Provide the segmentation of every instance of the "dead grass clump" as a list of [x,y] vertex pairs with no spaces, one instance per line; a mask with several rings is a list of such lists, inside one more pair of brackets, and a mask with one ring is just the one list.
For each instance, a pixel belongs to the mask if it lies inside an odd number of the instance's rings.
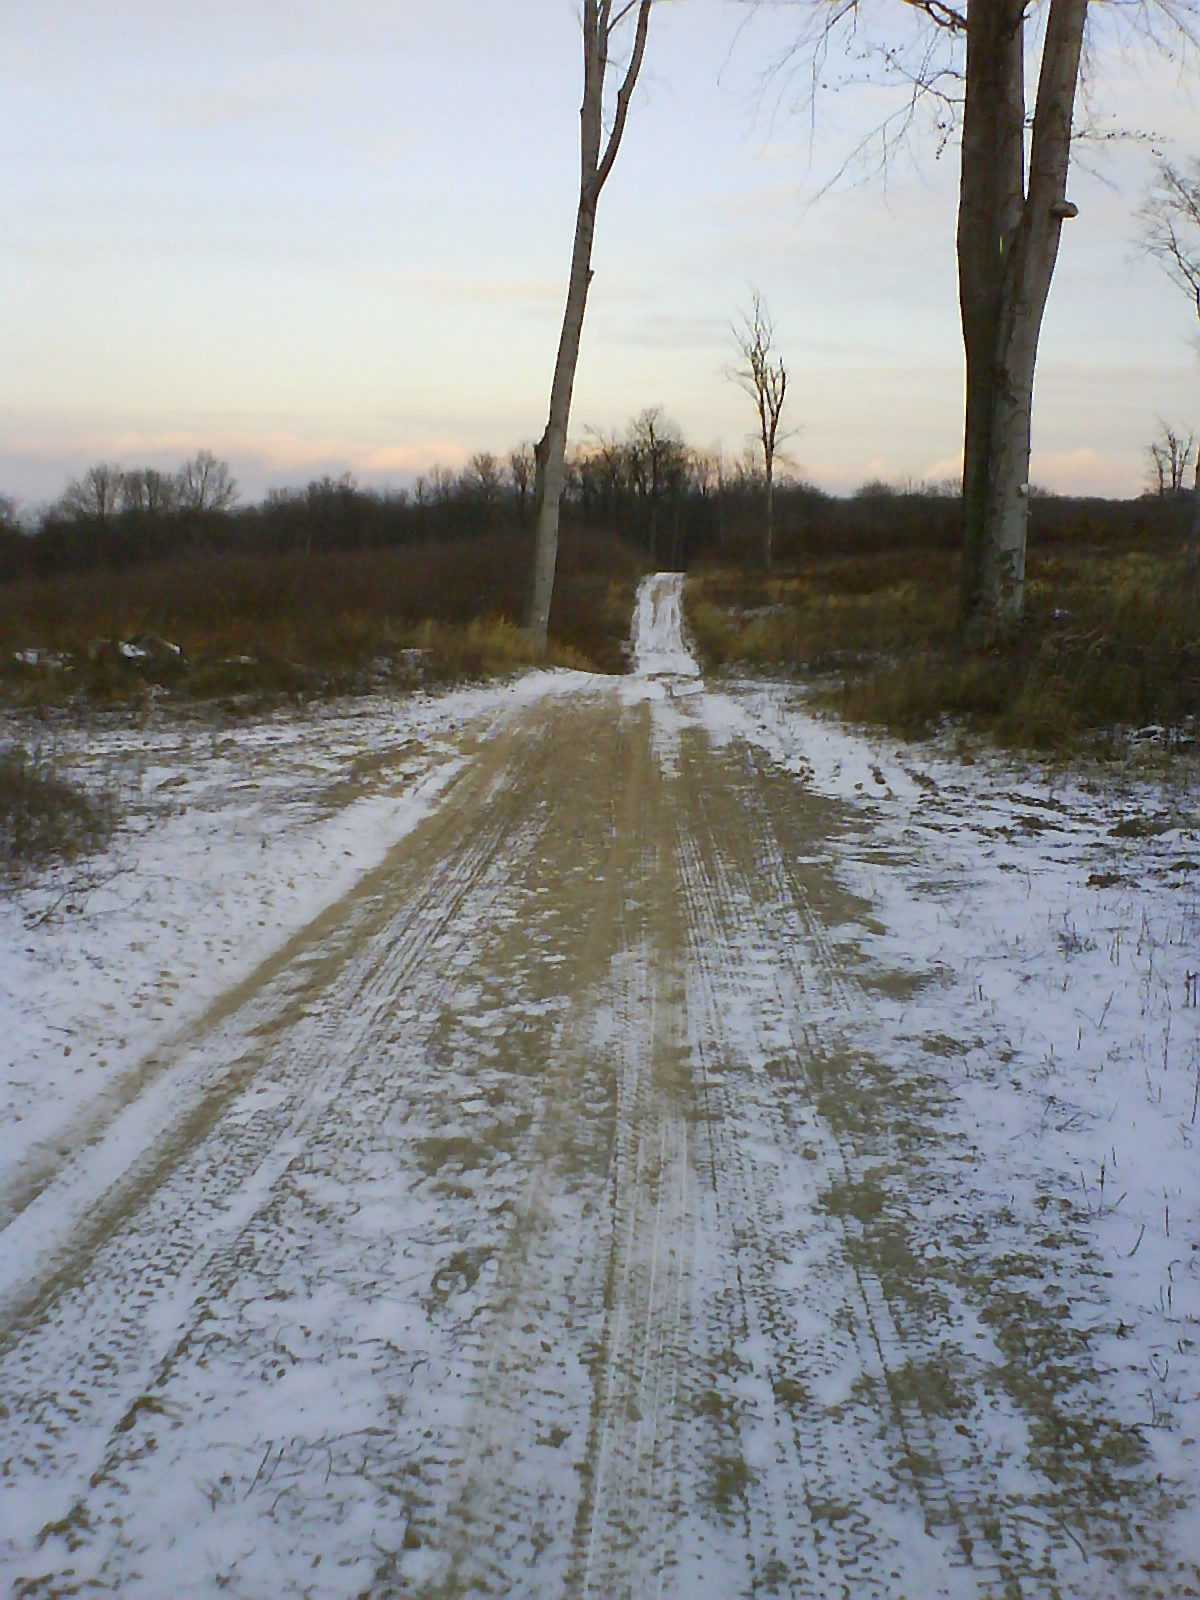
[[618,673],[627,667],[627,648],[637,586],[642,575],[649,569],[645,557],[613,534],[567,532],[561,537],[550,626],[551,646],[568,650],[581,661],[586,660],[596,671]]
[[1001,743],[1035,749],[1060,749],[1117,729],[1155,725],[1169,732],[1181,730],[1200,715],[1200,637],[1190,596],[1155,583],[1137,591],[1118,579],[1109,586],[1075,587],[1070,608],[1049,608],[1044,599],[1032,606],[1025,625],[1007,647],[984,655],[954,648],[922,653],[847,680],[837,699],[847,714],[918,732],[945,717],[957,717],[990,730]]
[[587,668],[591,663],[578,652],[552,639],[544,656],[537,652],[527,631],[503,617],[474,620],[463,628],[427,621],[416,627],[410,652],[425,663],[421,676],[442,681],[452,681],[501,675],[535,665]]
[[116,821],[116,805],[110,796],[98,796],[56,774],[50,766],[32,761],[22,750],[0,752],[0,862],[4,876],[10,879],[29,869],[39,868],[102,848],[109,841]]
[[795,671],[818,671],[910,647],[914,640],[947,640],[953,633],[954,597],[947,585],[921,582],[898,571],[893,560],[869,573],[856,571],[853,564],[841,559],[816,562],[800,572],[773,576],[702,572],[689,582],[687,609],[689,626],[705,664],[710,668],[731,665]]
[[843,715],[919,735],[949,720],[965,723],[1009,745],[1049,751],[1104,738],[1117,729],[1153,725],[1169,732],[1191,727],[1200,717],[1200,628],[1193,590],[1183,582],[1178,550],[1058,546],[1047,556],[1032,555],[1025,621],[1012,637],[987,649],[967,650],[957,638],[957,573],[918,550],[906,567],[902,552],[887,552],[864,563],[822,559],[774,577],[702,572],[689,587],[689,622],[708,663],[803,671],[837,671],[841,682],[825,696]]
[[[513,671],[540,659],[551,664],[621,670],[640,563],[618,540],[579,534],[563,538],[548,657],[536,659],[520,627],[532,547],[524,535],[495,535],[368,549],[237,552],[193,550],[176,558],[114,572],[100,568],[0,585],[0,683],[13,699],[50,702],[79,694],[103,701],[138,700],[153,684],[179,697],[291,696],[350,691],[378,683],[441,682]],[[121,645],[135,639],[159,641],[159,654],[129,654]],[[178,657],[164,656],[166,646],[178,646]]]
[[994,658],[945,653],[924,652],[907,654],[885,662],[873,662],[846,676],[838,687],[827,691],[824,697],[851,720],[882,725],[909,736],[926,734],[946,719],[979,723],[997,719],[1006,707],[1005,667]]

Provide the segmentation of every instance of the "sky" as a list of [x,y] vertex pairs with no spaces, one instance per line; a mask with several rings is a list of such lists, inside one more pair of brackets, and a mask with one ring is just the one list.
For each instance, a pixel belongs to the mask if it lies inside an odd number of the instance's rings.
[[[578,196],[580,37],[575,0],[54,0],[6,0],[0,26],[0,490],[34,509],[95,460],[171,469],[203,447],[230,461],[246,496],[348,470],[364,485],[401,487],[434,464],[457,470],[478,450],[502,453],[543,431]],[[602,198],[570,434],[620,431],[644,407],[659,405],[693,445],[741,454],[755,423],[750,401],[727,376],[736,355],[731,326],[761,291],[789,372],[786,444],[795,472],[836,493],[868,480],[942,479],[960,468],[963,386],[954,255],[957,151],[920,137],[879,176],[859,165],[829,187],[848,154],[893,104],[880,89],[845,84],[808,107],[804,76],[771,74],[796,32],[796,8],[751,9],[735,0],[659,0],[620,156]],[[1136,214],[1160,151],[1180,160],[1199,151],[1200,72],[1111,42],[1101,23],[1090,62],[1094,119],[1101,133],[1134,128],[1152,136],[1081,144],[1070,187],[1081,216],[1067,225],[1041,341],[1031,478],[1060,492],[1137,494],[1157,419],[1200,425],[1200,365],[1189,303],[1138,246]],[[830,84],[856,75],[835,59]]]

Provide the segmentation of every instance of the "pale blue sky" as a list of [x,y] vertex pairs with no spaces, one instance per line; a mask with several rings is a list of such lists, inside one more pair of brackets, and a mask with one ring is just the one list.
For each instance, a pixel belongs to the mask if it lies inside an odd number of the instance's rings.
[[[103,0],[6,0],[0,41],[0,490],[36,504],[94,459],[170,467],[201,446],[229,458],[248,492],[350,469],[365,483],[399,484],[435,461],[456,468],[476,449],[501,451],[542,431],[574,217],[580,77],[578,28],[573,0]],[[621,428],[643,406],[661,404],[694,443],[741,452],[752,420],[745,397],[722,375],[733,354],[728,324],[759,287],[769,301],[790,373],[791,452],[804,475],[836,491],[871,477],[944,476],[958,470],[963,389],[954,268],[956,152],[895,165],[888,181],[816,191],[878,111],[878,99],[847,92],[823,104],[811,145],[806,119],[764,98],[760,84],[793,22],[784,13],[751,22],[729,0],[678,0],[655,8],[644,77],[599,218],[594,278],[571,427]],[[1039,363],[1033,478],[1060,490],[1137,493],[1155,417],[1200,422],[1200,377],[1187,302],[1138,251],[1133,213],[1152,169],[1151,147],[1124,143],[1085,151],[1100,175],[1077,172],[1071,187],[1082,214],[1066,231]],[[1178,157],[1200,142],[1197,95],[1168,63],[1119,61],[1099,43],[1096,100],[1125,126],[1150,127]]]

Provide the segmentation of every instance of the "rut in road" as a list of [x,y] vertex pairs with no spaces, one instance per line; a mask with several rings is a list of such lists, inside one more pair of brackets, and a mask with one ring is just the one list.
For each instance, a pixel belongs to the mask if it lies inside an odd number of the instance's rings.
[[[890,976],[864,967],[856,945],[870,910],[840,889],[835,865],[856,824],[733,738],[717,738],[677,630],[679,581],[665,578],[643,591],[643,660],[657,676],[592,686],[518,710],[448,790],[443,805],[360,886],[162,1060],[74,1160],[28,1184],[0,1242],[0,1573],[15,1596],[569,1596],[1047,1597],[1186,1594],[1190,1576],[1165,1572],[1154,1529],[1165,1509],[1137,1443],[1107,1416],[1102,1381],[1044,1306],[1012,1299],[1023,1256],[1006,1241],[1002,1272],[964,1138],[949,1132],[937,1062],[866,1052],[854,1024]],[[930,1239],[927,1201],[960,1191],[963,1224],[951,1239]],[[1025,1358],[1014,1359],[1010,1322],[1019,1314]]]

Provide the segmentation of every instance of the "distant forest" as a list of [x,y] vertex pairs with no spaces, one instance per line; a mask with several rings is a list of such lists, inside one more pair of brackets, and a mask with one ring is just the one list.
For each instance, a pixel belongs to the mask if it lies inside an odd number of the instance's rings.
[[[524,444],[503,457],[480,452],[458,473],[434,466],[408,489],[380,491],[359,486],[350,474],[270,491],[258,503],[241,503],[228,465],[204,450],[173,474],[99,463],[81,476],[30,526],[20,523],[13,503],[0,496],[0,582],[103,568],[111,571],[192,553],[271,554],[377,549],[419,542],[458,540],[489,534],[528,535],[533,519],[534,451]],[[563,521],[572,533],[617,536],[651,566],[681,568],[703,560],[752,565],[757,561],[765,489],[762,471],[750,454],[734,459],[689,447],[659,410],[644,411],[621,437],[597,437],[571,451]],[[775,490],[776,550],[781,560],[917,546],[957,552],[961,542],[962,510],[958,483],[865,483],[847,498],[835,497],[804,481],[784,476]],[[1184,528],[1187,515],[1183,491],[1147,494],[1127,502],[1061,497],[1034,489],[1032,496],[1032,541],[1157,542]]]

